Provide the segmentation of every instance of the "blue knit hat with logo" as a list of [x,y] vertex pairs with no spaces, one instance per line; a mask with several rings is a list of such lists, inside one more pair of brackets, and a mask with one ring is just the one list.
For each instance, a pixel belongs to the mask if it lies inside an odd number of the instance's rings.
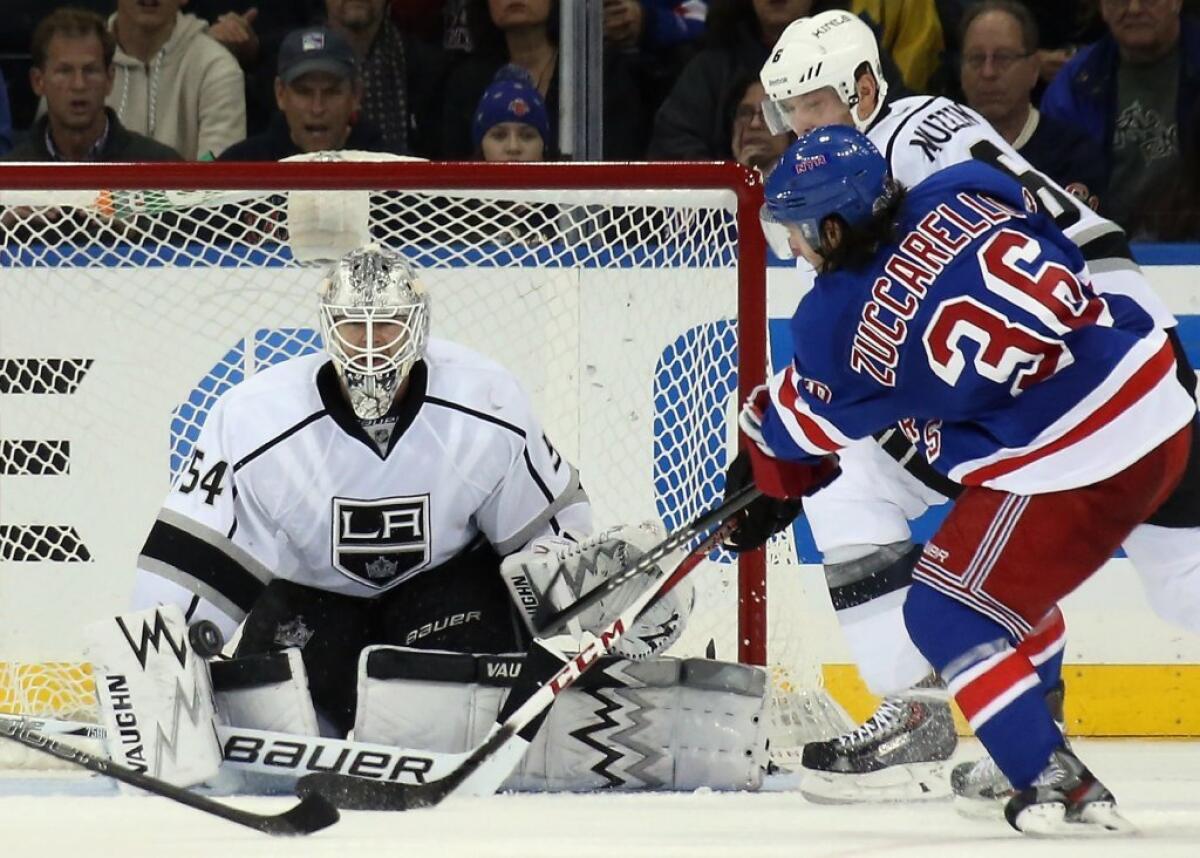
[[479,101],[472,124],[472,138],[476,151],[480,148],[482,139],[489,129],[500,123],[507,122],[522,123],[532,126],[538,131],[547,147],[551,147],[551,137],[548,117],[544,101],[529,75],[522,67],[507,64],[499,70]]

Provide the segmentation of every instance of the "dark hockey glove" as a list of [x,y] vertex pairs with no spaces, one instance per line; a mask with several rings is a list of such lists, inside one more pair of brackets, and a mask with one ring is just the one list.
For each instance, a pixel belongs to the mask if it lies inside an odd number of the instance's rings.
[[[779,499],[764,495],[752,503],[739,514],[736,529],[726,541],[726,547],[738,554],[761,547],[775,534],[789,526],[802,512],[802,503],[799,497],[791,499]],[[750,454],[743,448],[726,471],[726,498],[754,481]]]

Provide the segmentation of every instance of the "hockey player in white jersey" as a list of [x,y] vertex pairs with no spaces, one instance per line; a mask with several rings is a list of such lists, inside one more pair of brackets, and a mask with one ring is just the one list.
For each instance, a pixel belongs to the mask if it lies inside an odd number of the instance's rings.
[[[876,713],[854,732],[805,747],[802,764],[811,772],[804,791],[835,800],[910,799],[944,796],[943,768],[957,744],[946,694],[905,632],[900,611],[921,546],[912,544],[909,520],[957,495],[961,488],[933,471],[899,430],[894,429],[871,441],[855,443],[841,451],[841,477],[804,503],[804,509],[823,560],[832,600],[849,646],[868,687],[885,698]],[[840,10],[794,21],[778,40],[760,74],[765,91],[764,115],[772,132],[802,134],[822,125],[852,125],[865,132],[887,160],[892,177],[909,187],[945,167],[970,159],[986,161],[1016,177],[1084,254],[1097,291],[1131,295],[1169,333],[1183,382],[1192,391],[1196,381],[1176,332],[1174,319],[1131,258],[1123,231],[1031,167],[977,112],[939,96],[914,96],[889,101],[874,34],[858,17]],[[1144,537],[1148,527],[1168,539],[1200,524],[1198,496],[1180,497],[1132,535],[1126,549],[1144,578],[1152,604],[1165,618],[1195,630],[1199,622],[1200,582],[1167,568],[1161,550]],[[1056,608],[1024,643],[1045,683],[1048,706],[1062,719],[1062,685],[1059,676],[1066,633],[1061,614]],[[956,792],[980,797],[1003,791],[1007,784],[987,760],[958,767],[952,778]]]
[[[524,652],[534,631],[531,611],[544,601],[562,608],[661,536],[643,527],[621,527],[592,536],[592,511],[576,469],[553,448],[519,382],[495,361],[429,334],[432,299],[409,263],[393,251],[369,245],[340,257],[320,285],[320,322],[326,351],[283,362],[230,389],[215,405],[147,538],[138,563],[134,607],[177,604],[191,621],[210,619],[229,637],[241,627],[233,660],[212,663],[218,713],[231,725],[309,735],[354,733],[355,739],[448,753],[467,750],[497,713],[500,687],[520,671],[511,654]],[[600,672],[615,690],[602,702],[581,691],[556,706],[519,776],[522,787],[685,786],[688,778],[752,787],[765,760],[747,749],[764,738],[757,719],[766,693],[760,676],[731,664],[721,687],[687,681],[675,660],[654,658],[678,638],[692,603],[685,586],[645,612],[617,654],[645,661]],[[669,736],[677,730],[695,747],[713,749],[722,729],[750,744],[699,759],[667,753],[633,754],[602,723],[578,738],[570,734],[598,709],[619,712],[622,689],[633,686],[638,718]],[[697,719],[687,713],[714,694],[737,722]]]

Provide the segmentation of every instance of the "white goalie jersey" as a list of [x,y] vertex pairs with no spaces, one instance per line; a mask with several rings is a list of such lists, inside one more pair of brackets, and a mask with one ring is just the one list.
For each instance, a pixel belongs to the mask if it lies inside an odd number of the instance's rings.
[[229,636],[273,577],[352,596],[371,597],[436,568],[483,536],[502,556],[520,549],[534,538],[564,533],[583,534],[591,531],[591,510],[575,469],[552,448],[516,378],[496,363],[457,344],[431,338],[424,361],[413,366],[408,391],[387,437],[373,438],[342,395],[334,368],[326,352],[298,358],[264,371],[226,393],[209,414],[187,464],[178,477],[139,555],[135,607],[174,601],[192,617],[214,619]]

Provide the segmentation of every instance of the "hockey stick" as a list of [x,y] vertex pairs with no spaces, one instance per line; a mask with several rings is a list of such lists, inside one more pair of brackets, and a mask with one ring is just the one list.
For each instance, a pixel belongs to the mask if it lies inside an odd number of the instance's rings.
[[[551,630],[588,609],[605,594],[638,576],[657,573],[648,586],[610,624],[564,664],[561,656],[540,638],[535,638],[519,683],[510,693],[505,706],[486,738],[461,765],[444,777],[420,785],[369,781],[337,774],[317,773],[302,777],[296,787],[301,796],[321,794],[341,808],[363,810],[406,810],[434,806],[453,793],[484,795],[494,793],[520,760],[550,705],[603,655],[611,650],[650,602],[671,589],[735,529],[734,516],[761,495],[752,483],[726,499],[723,503],[688,526],[673,533],[625,569],[551,617],[546,627]],[[656,565],[658,561],[693,541],[697,536],[714,526],[718,526],[694,548],[669,576]]]
[[297,804],[282,814],[262,815],[234,808],[156,778],[90,754],[37,732],[24,723],[6,719],[0,721],[0,736],[64,761],[224,819],[271,835],[298,835],[311,833],[332,825],[339,820],[339,811],[319,795],[306,796]]
[[[236,770],[275,775],[296,777],[315,770],[352,774],[363,778],[420,784],[449,774],[469,756],[470,751],[447,753],[328,737],[312,736],[216,724],[215,730],[223,753],[222,765]],[[47,736],[102,740],[107,737],[107,728],[90,722],[50,719],[0,713],[0,725],[15,723]]]
[[102,740],[108,736],[106,726],[92,722],[44,718],[16,713],[0,713],[0,724],[7,722],[14,722],[47,736],[64,736],[89,739]]

